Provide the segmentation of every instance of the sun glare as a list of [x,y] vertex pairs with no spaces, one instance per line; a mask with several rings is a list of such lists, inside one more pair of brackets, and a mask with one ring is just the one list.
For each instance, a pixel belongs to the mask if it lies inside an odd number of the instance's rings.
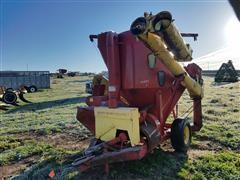
[[235,16],[232,16],[228,21],[225,26],[225,33],[224,31],[226,40],[228,46],[233,48],[235,49],[239,49],[240,51],[240,23]]

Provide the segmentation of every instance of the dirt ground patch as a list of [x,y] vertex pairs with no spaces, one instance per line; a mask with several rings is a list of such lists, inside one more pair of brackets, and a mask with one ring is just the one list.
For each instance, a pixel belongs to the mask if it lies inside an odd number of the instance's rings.
[[18,138],[22,140],[34,140],[39,142],[42,141],[48,144],[52,145],[57,148],[63,148],[69,150],[80,150],[87,147],[89,143],[89,138],[81,136],[82,135],[71,135],[64,133],[59,133],[47,135],[38,135],[38,133],[20,133],[19,135],[18,133]]
[[3,165],[5,166],[0,167],[0,177],[4,177],[3,180],[4,178],[8,179],[7,178],[17,174],[28,167],[29,167],[33,164],[37,162],[40,157],[36,155],[34,156],[32,156],[24,159],[20,161],[15,161],[8,165]]
[[[39,142],[43,142],[48,144],[54,147],[54,148],[58,148],[66,150],[73,150],[79,151],[83,149],[88,147],[90,139],[85,137],[71,135],[64,133],[59,133],[48,135],[40,135],[37,133],[30,132],[26,133],[21,133],[17,134],[18,139],[21,141],[29,140],[33,140]],[[19,161],[14,161],[9,164],[1,166],[0,169],[0,177],[2,178],[6,178],[11,177],[18,174],[22,171],[34,164],[40,161],[41,161],[41,156],[35,155],[34,155]]]

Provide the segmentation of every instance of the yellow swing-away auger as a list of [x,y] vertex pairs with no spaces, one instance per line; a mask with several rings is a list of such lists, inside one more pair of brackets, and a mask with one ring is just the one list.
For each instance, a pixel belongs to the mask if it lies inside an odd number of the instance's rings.
[[[172,15],[168,11],[164,11],[154,16],[147,14],[143,17],[138,18],[132,23],[131,28],[131,32],[139,38],[154,54],[171,72],[173,75],[178,76],[183,75],[182,85],[186,87],[189,92],[191,98],[198,97],[203,97],[203,91],[201,79],[197,78],[196,80],[192,79],[186,71],[178,62],[188,61],[192,60],[192,51],[189,45],[185,43],[181,35],[173,23]],[[194,35],[195,38],[198,35]]]

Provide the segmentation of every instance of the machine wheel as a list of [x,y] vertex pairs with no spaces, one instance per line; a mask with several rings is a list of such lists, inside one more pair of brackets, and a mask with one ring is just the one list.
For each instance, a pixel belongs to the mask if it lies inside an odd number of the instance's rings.
[[33,93],[37,91],[37,87],[33,85],[33,86],[28,87],[28,92]]
[[183,119],[177,118],[179,119],[175,119],[172,125],[171,130],[171,143],[173,147],[176,151],[182,152],[186,152],[189,147],[191,143],[191,139],[192,135],[190,124],[188,120],[187,119]]
[[9,91],[7,91],[3,94],[2,98],[3,102],[7,104],[16,104],[17,99],[17,95],[13,92]]

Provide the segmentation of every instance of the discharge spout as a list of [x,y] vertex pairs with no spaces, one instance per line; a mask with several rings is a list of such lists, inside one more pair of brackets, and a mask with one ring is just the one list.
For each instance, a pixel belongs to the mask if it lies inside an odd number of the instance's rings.
[[[148,15],[144,17],[140,17],[135,20],[132,24],[130,29],[133,35],[137,36],[145,45],[146,47],[150,49],[161,62],[176,76],[183,76],[182,85],[186,87],[189,92],[191,98],[202,98],[203,96],[202,80],[198,79],[192,79],[186,71],[178,61],[184,57],[188,60],[192,58],[190,55],[186,53],[187,47],[185,44],[181,35],[177,29],[172,23],[172,17],[169,12],[163,11],[156,15],[157,16]],[[181,52],[177,55],[171,52],[175,52],[177,51]]]

